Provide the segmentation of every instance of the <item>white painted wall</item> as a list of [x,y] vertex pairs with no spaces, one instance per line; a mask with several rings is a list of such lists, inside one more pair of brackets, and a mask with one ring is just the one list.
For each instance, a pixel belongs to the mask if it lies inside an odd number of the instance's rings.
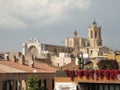
[[55,82],[55,90],[78,90],[76,88],[77,84],[74,82]]
[[[60,67],[65,65],[71,63],[71,58],[65,57],[59,57],[53,56],[51,57],[52,63],[52,65],[58,67],[59,66]],[[58,66],[58,64],[59,64],[59,65]]]

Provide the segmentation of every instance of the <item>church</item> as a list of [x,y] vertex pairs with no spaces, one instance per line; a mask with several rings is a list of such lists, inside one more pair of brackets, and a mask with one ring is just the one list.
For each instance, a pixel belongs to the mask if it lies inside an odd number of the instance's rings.
[[73,36],[71,37],[66,38],[64,41],[64,46],[52,45],[39,43],[41,42],[37,39],[34,39],[34,40],[30,38],[28,42],[27,43],[23,43],[22,50],[22,54],[26,56],[31,56],[33,55],[37,57],[42,57],[48,54],[53,55],[59,55],[59,53],[70,53],[74,55],[75,57],[74,53],[75,51],[78,55],[80,53],[84,54],[88,54],[88,56],[92,58],[100,56],[103,56],[111,52],[111,49],[104,46],[102,44],[101,27],[96,24],[98,23],[94,20],[92,24],[88,27],[88,37],[86,38],[82,38],[78,36],[77,35],[77,31],[75,31],[73,32]]
[[72,48],[74,47],[68,47],[56,45],[45,44],[41,43],[38,39],[34,38],[36,39],[31,39],[31,37],[27,43],[23,43],[22,48],[22,55],[26,56],[27,57],[36,56],[34,57],[41,58],[49,58],[49,56],[56,55],[54,56],[58,56],[60,52],[61,53],[72,53],[74,49]]
[[102,40],[101,31],[101,27],[96,24],[98,23],[94,20],[92,24],[88,27],[88,37],[86,38],[82,38],[77,36],[77,31],[75,31],[73,32],[73,36],[65,39],[65,45],[66,47],[70,47],[75,48],[73,49],[79,53],[87,54],[90,56],[88,57],[95,58],[93,57],[103,56],[111,52],[111,49],[102,45]]

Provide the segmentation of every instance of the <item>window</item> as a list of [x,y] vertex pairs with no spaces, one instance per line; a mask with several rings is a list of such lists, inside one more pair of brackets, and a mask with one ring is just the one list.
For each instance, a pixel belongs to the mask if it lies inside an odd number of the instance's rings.
[[52,79],[52,89],[54,90],[54,79]]
[[93,38],[93,32],[91,30],[91,38]]
[[44,88],[46,90],[47,86],[47,80],[45,79],[43,80]]
[[97,31],[95,31],[95,38],[97,38]]

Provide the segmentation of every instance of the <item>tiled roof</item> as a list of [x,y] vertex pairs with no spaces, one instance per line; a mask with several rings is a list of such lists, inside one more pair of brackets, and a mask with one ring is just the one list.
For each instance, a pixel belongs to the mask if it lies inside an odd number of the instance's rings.
[[6,72],[0,69],[0,73],[4,73]]
[[73,69],[77,70],[78,69],[78,65],[75,65],[75,60],[72,60],[72,62],[68,64],[63,67],[65,69]]
[[[56,72],[57,69],[46,64],[41,62],[35,62],[34,66],[36,67],[33,68],[31,67],[27,65],[28,64],[23,65],[10,61],[0,61],[0,65],[1,64],[8,67],[13,68],[15,70],[15,69],[20,70],[24,72],[34,72],[32,71],[41,72],[47,72],[45,73],[52,72]],[[0,67],[1,68],[0,71],[0,72],[5,72],[1,70],[3,69],[1,67]],[[12,72],[12,71],[11,70],[11,72]],[[14,72],[15,72],[16,71],[14,71]]]

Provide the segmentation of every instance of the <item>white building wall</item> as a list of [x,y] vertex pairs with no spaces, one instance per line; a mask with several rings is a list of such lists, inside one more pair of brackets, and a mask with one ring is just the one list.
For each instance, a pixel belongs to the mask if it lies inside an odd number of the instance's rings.
[[41,49],[41,44],[38,39],[33,39],[35,40],[30,39],[29,42],[25,43],[23,43],[22,50],[22,54],[26,56],[27,55],[29,55],[29,51],[30,47],[34,46],[37,50],[38,52],[37,58],[38,57],[42,54],[42,49],[41,51],[42,47]]
[[55,90],[78,90],[76,88],[77,84],[74,82],[55,82]]
[[59,57],[53,56],[51,57],[52,63],[52,65],[58,67],[64,66],[65,65],[71,63],[71,58],[65,57]]

